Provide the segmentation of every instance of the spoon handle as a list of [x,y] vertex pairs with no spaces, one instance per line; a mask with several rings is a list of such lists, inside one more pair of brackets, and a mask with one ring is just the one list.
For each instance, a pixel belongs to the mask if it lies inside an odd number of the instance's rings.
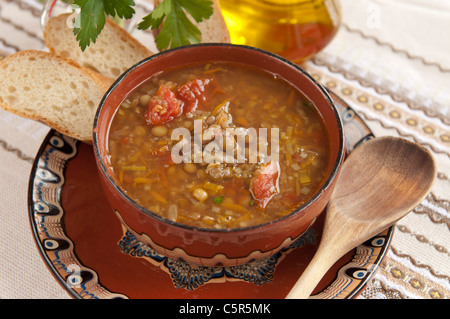
[[330,249],[323,248],[320,245],[319,248],[307,267],[286,297],[286,299],[307,299],[311,294],[324,275],[330,268],[339,258],[340,254],[335,252],[331,252]]

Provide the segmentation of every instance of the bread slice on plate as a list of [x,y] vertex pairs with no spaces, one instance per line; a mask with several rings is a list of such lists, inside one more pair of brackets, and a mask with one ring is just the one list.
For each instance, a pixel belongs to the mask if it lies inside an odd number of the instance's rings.
[[62,133],[88,143],[92,141],[93,120],[98,106],[104,94],[113,82],[113,80],[105,77],[64,58],[59,57],[47,52],[32,50],[24,50],[11,55],[0,61],[0,77],[2,81],[0,88],[0,107],[14,114],[42,122]]
[[45,42],[50,51],[55,54],[64,58],[70,59],[85,67],[90,68],[103,75],[110,78],[116,78],[126,70],[138,62],[154,54],[137,40],[133,37],[125,30],[109,19],[107,19],[105,24],[95,43],[92,43],[82,52],[70,26],[73,15],[69,13],[59,15],[54,17],[49,20],[45,28],[44,35]]

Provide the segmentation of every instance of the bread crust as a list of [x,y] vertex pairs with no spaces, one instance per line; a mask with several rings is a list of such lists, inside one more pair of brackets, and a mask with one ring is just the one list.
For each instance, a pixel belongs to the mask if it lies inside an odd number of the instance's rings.
[[[97,107],[102,97],[114,80],[97,74],[93,71],[83,67],[73,61],[59,57],[51,53],[35,50],[24,50],[13,54],[0,61],[0,78],[4,79],[5,83],[0,89],[0,107],[7,111],[20,116],[41,122],[64,134],[85,142],[92,143],[92,124]],[[68,101],[62,101],[71,96],[81,95],[79,99],[80,105],[74,106],[71,111],[83,114],[83,118],[79,119],[83,125],[76,126],[70,125],[70,119],[66,116],[61,123],[62,114],[72,107]],[[52,112],[52,106],[61,108],[61,115],[56,111]],[[47,85],[52,87],[45,92],[39,91]],[[48,105],[35,106],[41,102],[37,100],[45,101]],[[65,80],[59,81],[48,77],[58,77]],[[48,67],[47,73],[42,71],[42,67]],[[73,76],[73,82],[66,80]],[[81,87],[81,83],[89,87]],[[79,89],[72,87],[79,85]],[[87,121],[84,116],[89,117]]]

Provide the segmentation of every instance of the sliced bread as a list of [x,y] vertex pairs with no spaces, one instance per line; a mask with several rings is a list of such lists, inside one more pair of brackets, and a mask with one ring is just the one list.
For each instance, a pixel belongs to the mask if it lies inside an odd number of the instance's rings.
[[213,0],[213,15],[208,19],[201,22],[197,25],[200,30],[202,34],[202,38],[201,42],[204,43],[218,42],[219,43],[230,43],[230,35],[219,5],[218,0]]
[[104,94],[114,80],[102,76],[73,62],[50,53],[33,50],[24,50],[11,55],[0,61],[0,77],[3,83],[0,87],[0,107],[14,114],[42,122],[64,134],[86,142],[91,142],[94,116],[98,106]]
[[151,56],[153,53],[132,36],[125,30],[109,19],[107,19],[104,27],[96,41],[82,52],[70,26],[71,13],[58,15],[49,20],[45,28],[44,37],[46,45],[51,52],[64,58],[70,59],[85,67],[90,68],[103,75],[110,78],[116,78],[131,66],[147,57]]

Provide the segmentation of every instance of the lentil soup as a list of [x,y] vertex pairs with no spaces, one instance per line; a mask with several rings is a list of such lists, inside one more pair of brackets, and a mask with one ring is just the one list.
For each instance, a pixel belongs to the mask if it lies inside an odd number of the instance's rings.
[[262,224],[282,217],[310,199],[324,183],[329,162],[329,141],[326,128],[311,102],[300,92],[278,76],[235,63],[214,63],[190,65],[159,73],[141,85],[124,100],[116,113],[109,132],[109,158],[119,184],[137,203],[168,220],[195,227],[219,229],[241,228]]

